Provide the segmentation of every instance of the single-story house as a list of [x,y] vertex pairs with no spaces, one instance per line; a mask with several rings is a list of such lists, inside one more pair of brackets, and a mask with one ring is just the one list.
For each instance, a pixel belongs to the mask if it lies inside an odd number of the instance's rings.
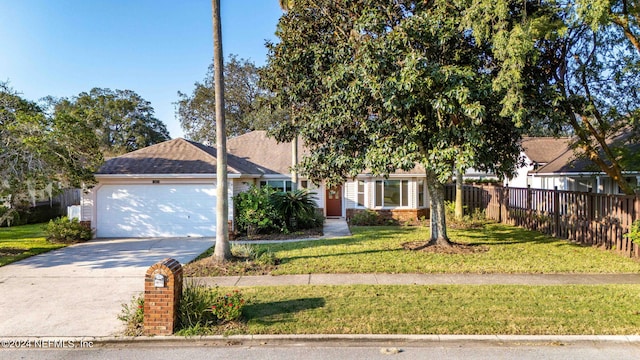
[[[179,138],[154,145],[107,160],[96,174],[97,184],[82,197],[81,221],[91,222],[97,237],[158,237],[215,236],[216,216],[216,148]],[[310,189],[317,194],[317,204],[326,217],[351,218],[355,213],[369,209],[379,212],[383,217],[406,221],[428,216],[429,199],[427,195],[424,171],[417,167],[409,172],[398,171],[385,178],[362,174],[336,188],[327,188],[322,184],[316,185],[304,178],[299,178],[297,187]],[[291,173],[291,143],[279,143],[268,137],[264,131],[255,131],[227,140],[228,158],[228,173],[229,221],[234,222],[233,196],[248,189],[251,185],[270,186],[283,190],[292,190]],[[305,150],[300,145],[299,154]]]
[[[530,137],[522,139],[523,155],[526,166],[519,169],[516,177],[505,181],[505,185],[512,187],[530,187],[536,189],[547,189],[551,190],[555,188],[559,190],[590,192],[612,194],[618,194],[622,193],[618,186],[607,174],[602,171],[591,161],[582,157],[577,157],[571,146],[571,138]],[[640,168],[635,170],[623,172],[627,181],[634,187],[638,187],[640,183]]]

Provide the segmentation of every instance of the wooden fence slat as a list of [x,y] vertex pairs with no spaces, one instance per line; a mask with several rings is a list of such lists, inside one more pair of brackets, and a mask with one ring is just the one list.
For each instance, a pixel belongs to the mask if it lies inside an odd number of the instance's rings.
[[[602,246],[608,249],[614,249],[632,258],[640,258],[640,247],[625,237],[634,221],[640,220],[640,193],[631,196],[625,195],[598,194],[591,192],[578,192],[525,188],[515,188],[487,185],[466,185],[462,187],[465,205],[470,213],[478,209],[485,211],[486,217],[501,223],[520,226],[557,237],[592,246]],[[446,200],[455,200],[455,186],[446,186]]]

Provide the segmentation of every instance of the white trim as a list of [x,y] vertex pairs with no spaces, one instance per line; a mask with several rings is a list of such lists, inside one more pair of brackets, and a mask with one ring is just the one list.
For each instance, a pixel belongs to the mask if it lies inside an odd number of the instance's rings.
[[[596,176],[609,176],[603,172],[560,172],[558,173],[534,173],[529,175],[532,176],[575,176],[589,177]],[[621,174],[626,175],[640,174],[640,172],[636,171],[622,171]]]
[[[95,174],[96,179],[134,179],[138,178],[143,179],[155,178],[176,179],[213,179],[217,178],[215,174]],[[228,178],[240,178],[244,176],[237,174],[228,174]]]

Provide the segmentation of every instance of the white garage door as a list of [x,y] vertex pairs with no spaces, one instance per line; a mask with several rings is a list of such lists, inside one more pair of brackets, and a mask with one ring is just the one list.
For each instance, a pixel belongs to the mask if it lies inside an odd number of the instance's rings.
[[99,188],[96,196],[97,206],[97,237],[158,237],[215,236],[216,218],[216,187],[211,184],[186,184],[182,185],[146,184],[144,185],[105,185]]

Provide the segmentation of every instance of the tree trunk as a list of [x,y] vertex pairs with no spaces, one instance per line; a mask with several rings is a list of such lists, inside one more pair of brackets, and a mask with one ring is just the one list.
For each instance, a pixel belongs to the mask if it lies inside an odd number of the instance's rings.
[[428,245],[452,246],[448,238],[446,229],[445,206],[444,202],[445,194],[444,185],[438,181],[434,173],[430,171],[426,171],[426,181],[427,189],[430,199],[430,237]]
[[221,28],[220,5],[220,0],[212,0],[213,41],[214,45],[214,65],[216,132],[216,160],[217,164],[216,173],[217,204],[216,211],[216,238],[213,259],[220,262],[226,261],[231,258],[231,254],[228,233],[228,188],[227,165],[226,130],[224,104],[224,90],[223,57]]
[[463,207],[463,178],[462,171],[456,170],[456,182],[455,205],[455,218],[459,220],[463,218],[464,214]]
[[293,139],[292,144],[292,163],[291,176],[291,180],[293,184],[292,190],[297,190],[298,186],[298,176],[296,171],[294,168],[298,163],[298,138],[297,133],[296,135]]

